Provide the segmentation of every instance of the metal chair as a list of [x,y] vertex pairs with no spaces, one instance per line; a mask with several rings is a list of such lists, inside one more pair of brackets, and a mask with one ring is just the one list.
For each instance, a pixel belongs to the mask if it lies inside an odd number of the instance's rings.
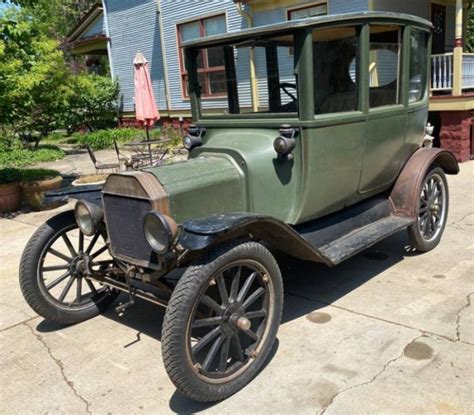
[[88,144],[87,146],[86,144],[86,148],[91,159],[95,167],[96,173],[98,173],[105,170],[109,170],[118,171],[120,168],[120,163],[101,163],[97,160],[93,151]]

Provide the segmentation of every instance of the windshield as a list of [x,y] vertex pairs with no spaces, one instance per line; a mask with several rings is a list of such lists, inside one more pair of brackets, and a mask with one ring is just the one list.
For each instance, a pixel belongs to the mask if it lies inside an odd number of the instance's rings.
[[290,34],[256,40],[249,40],[240,43],[199,49],[194,56],[194,69],[197,73],[197,86],[195,90],[201,101],[201,110],[203,117],[228,116],[236,116],[240,114],[258,114],[271,116],[280,115],[287,115],[297,116],[298,110],[297,82],[294,70],[294,36]]

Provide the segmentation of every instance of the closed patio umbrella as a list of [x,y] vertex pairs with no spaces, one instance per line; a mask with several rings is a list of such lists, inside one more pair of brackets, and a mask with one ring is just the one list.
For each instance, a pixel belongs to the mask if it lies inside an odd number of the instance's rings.
[[[159,120],[160,116],[156,103],[154,95],[147,61],[143,54],[140,52],[136,54],[133,62],[134,64],[135,105],[136,117],[137,121],[145,127],[146,131],[147,141],[149,141],[149,128],[153,127],[156,121]],[[150,158],[150,162],[152,165],[152,159],[151,146],[148,144],[148,149]]]

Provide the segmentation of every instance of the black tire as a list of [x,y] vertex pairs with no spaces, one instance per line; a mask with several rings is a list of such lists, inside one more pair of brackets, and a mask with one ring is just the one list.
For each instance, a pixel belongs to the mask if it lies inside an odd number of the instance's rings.
[[[49,248],[66,232],[73,231],[78,228],[76,224],[73,211],[67,211],[54,216],[37,229],[26,245],[21,258],[19,276],[21,290],[26,301],[35,312],[46,319],[64,325],[75,324],[91,318],[106,310],[117,297],[118,293],[105,287],[97,288],[94,294],[91,287],[89,294],[84,295],[84,302],[79,301],[77,305],[59,301],[51,295],[42,276],[44,272],[44,260]],[[64,280],[67,286],[70,280],[75,280],[71,283],[70,290],[76,283],[76,292],[79,276],[74,276],[74,272],[70,271],[70,275]],[[84,281],[84,286],[93,284],[81,277]],[[79,298],[82,300],[82,280]],[[65,264],[62,269],[71,264],[64,260]]]
[[[222,247],[207,254],[201,264],[189,267],[179,281],[170,299],[164,320],[162,334],[162,350],[164,365],[171,380],[182,394],[194,400],[204,402],[218,401],[224,399],[240,390],[256,376],[268,358],[275,340],[281,319],[283,303],[283,285],[280,271],[276,261],[267,249],[257,242],[248,242],[240,244]],[[247,347],[233,365],[239,368],[233,372],[226,365],[234,358],[229,358],[229,349],[236,355],[238,351],[236,344],[241,345],[239,341],[232,343],[233,335],[224,332],[224,324],[220,326],[222,331],[219,338],[229,335],[225,363],[224,374],[220,377],[202,374],[203,366],[196,365],[191,344],[191,334],[197,320],[192,320],[193,314],[197,315],[201,296],[205,295],[219,276],[225,281],[225,270],[232,271],[231,265],[240,269],[238,279],[242,283],[241,272],[247,262],[254,265],[258,263],[263,276],[258,275],[258,284],[265,284],[265,300],[261,300],[262,304],[271,305],[259,324],[256,333],[260,333],[253,352],[249,353]],[[233,276],[231,280],[230,291],[227,304],[227,310],[236,302],[249,278],[239,287],[239,281],[233,295]],[[249,319],[253,318],[249,314],[262,312],[262,310],[252,312],[245,308],[247,301],[243,301],[244,309]],[[263,288],[258,288],[246,298],[250,297]],[[245,338],[247,328],[239,334]],[[250,327],[258,326],[253,319]],[[222,354],[218,360],[220,365],[223,361]],[[252,292],[250,288],[245,295]],[[226,317],[228,323],[232,318]]]
[[[439,243],[443,234],[447,221],[449,206],[449,193],[447,180],[443,169],[434,165],[427,173],[423,181],[421,186],[416,215],[416,222],[408,228],[408,233],[410,244],[417,252],[427,252],[435,248]],[[435,182],[438,190],[440,190],[440,195],[430,202],[426,203],[425,186],[428,186],[431,181]],[[427,231],[423,230],[427,224]]]

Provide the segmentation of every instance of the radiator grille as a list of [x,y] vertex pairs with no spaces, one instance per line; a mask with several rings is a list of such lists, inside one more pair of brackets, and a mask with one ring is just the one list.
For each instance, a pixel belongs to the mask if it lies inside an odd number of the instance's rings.
[[106,223],[111,246],[112,253],[119,258],[126,259],[133,263],[147,267],[149,263],[156,262],[156,256],[151,249],[145,238],[143,230],[143,218],[145,214],[151,210],[151,205],[149,200],[112,195],[104,193],[103,198]]

